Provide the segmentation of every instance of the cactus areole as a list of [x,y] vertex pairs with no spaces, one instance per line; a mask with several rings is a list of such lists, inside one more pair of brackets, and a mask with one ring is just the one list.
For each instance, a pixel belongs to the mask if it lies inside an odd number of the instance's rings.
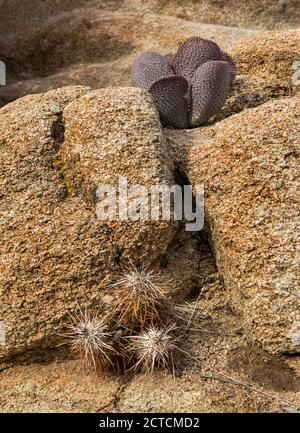
[[178,128],[196,127],[205,122],[221,109],[229,94],[235,75],[235,65],[230,56],[223,52],[215,42],[198,37],[190,37],[180,46],[176,54],[163,55],[154,51],[146,51],[133,61],[131,72],[132,80],[134,86],[148,90],[152,95],[163,125]]

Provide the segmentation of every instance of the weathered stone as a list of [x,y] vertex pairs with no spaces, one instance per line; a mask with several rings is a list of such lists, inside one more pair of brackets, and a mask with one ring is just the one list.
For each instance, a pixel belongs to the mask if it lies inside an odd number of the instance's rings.
[[[72,183],[86,201],[97,201],[97,186],[102,185],[110,185],[118,189],[120,177],[124,177],[128,183],[128,189],[134,185],[140,185],[147,188],[149,193],[149,221],[122,221],[123,216],[117,221],[106,221],[109,226],[118,242],[120,257],[124,254],[139,256],[141,263],[147,263],[165,251],[166,243],[161,241],[163,232],[163,239],[171,240],[174,228],[169,221],[150,221],[151,186],[164,182],[171,185],[173,181],[173,163],[165,143],[158,115],[154,107],[152,98],[146,91],[130,87],[128,88],[106,88],[91,92],[68,106],[64,111],[65,139],[60,152],[67,177],[72,179]],[[127,205],[130,209],[130,198]]]
[[[0,358],[7,357],[28,349],[51,346],[57,341],[57,335],[68,312],[77,309],[76,304],[90,306],[98,302],[102,296],[101,290],[121,263],[127,259],[154,261],[168,246],[174,227],[167,221],[161,223],[133,222],[108,223],[97,219],[95,204],[81,193],[72,177],[101,182],[101,175],[107,183],[114,183],[120,174],[146,185],[152,182],[169,182],[172,177],[171,169],[163,159],[167,158],[165,151],[161,126],[150,96],[138,89],[107,89],[93,93],[83,87],[68,87],[40,95],[27,96],[3,107],[0,112],[0,186],[1,201],[0,208],[1,253],[0,268],[1,310],[0,320],[5,328],[5,344],[0,344]],[[83,165],[77,164],[68,173],[61,162],[61,153],[64,157],[64,163],[73,162],[73,155],[80,157]],[[65,108],[66,113],[65,142],[64,135],[63,112]],[[91,156],[91,165],[85,165]],[[86,92],[86,97],[79,98]]]
[[270,100],[290,95],[290,90],[289,86],[282,85],[278,83],[274,83],[256,76],[242,75],[238,75],[235,80],[232,87],[231,93],[219,113],[214,116],[208,123],[214,123],[232,115],[238,113],[247,108],[252,108],[261,105]]
[[242,39],[257,33],[253,30],[232,28],[201,23],[188,22],[182,19],[150,13],[144,14],[133,12],[106,11],[99,9],[82,9],[70,10],[55,14],[39,22],[33,6],[31,19],[37,19],[35,26],[24,27],[24,16],[22,16],[17,30],[7,33],[3,39],[0,32],[0,59],[6,63],[9,72],[7,76],[7,86],[0,88],[0,98],[7,103],[29,93],[38,93],[68,85],[85,85],[95,89],[108,86],[131,86],[130,67],[133,59],[143,52],[149,50],[156,50],[162,53],[177,52],[178,45],[190,36],[198,35],[216,41],[224,49]]
[[264,79],[269,80],[287,86],[291,85],[292,71],[292,63],[299,58],[300,46],[300,29],[292,30],[262,33],[246,39],[232,47],[229,51],[236,61],[237,69],[240,74],[256,75]]
[[[204,184],[206,217],[211,233],[218,269],[223,278],[234,308],[242,314],[247,335],[261,343],[263,348],[274,353],[292,353],[300,351],[299,340],[296,335],[300,319],[299,280],[299,231],[300,227],[299,210],[299,180],[300,106],[298,98],[288,98],[269,102],[257,108],[250,109],[224,120],[212,127],[195,129],[190,131],[170,131],[168,140],[173,149],[175,160],[180,161],[192,184]],[[180,143],[186,143],[184,149],[179,149]]]

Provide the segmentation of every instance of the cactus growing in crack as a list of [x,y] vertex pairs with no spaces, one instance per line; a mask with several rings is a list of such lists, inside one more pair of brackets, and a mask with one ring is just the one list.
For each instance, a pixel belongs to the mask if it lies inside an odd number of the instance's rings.
[[159,321],[159,312],[162,307],[166,308],[167,300],[166,291],[171,285],[171,280],[158,273],[144,268],[140,269],[131,264],[123,270],[116,282],[108,287],[114,290],[116,297],[113,306],[114,315],[118,326],[124,326],[128,327],[135,321],[142,330],[147,324]]
[[197,127],[208,120],[221,109],[229,94],[230,89],[235,76],[235,68],[234,63],[230,56],[222,51],[216,43],[199,37],[191,37],[180,46],[176,54],[163,55],[154,51],[145,52],[135,59],[132,65],[131,72],[133,84],[138,87],[148,90],[152,95],[163,125],[179,128]]
[[86,364],[92,367],[96,370],[105,370],[109,365],[113,365],[112,356],[117,354],[111,343],[112,339],[112,334],[109,332],[107,322],[107,317],[101,317],[97,314],[92,314],[85,309],[83,312],[80,308],[78,313],[71,315],[71,323],[67,325],[68,331],[60,335],[65,338],[70,344],[72,352],[79,354],[82,360],[84,360]]
[[174,332],[177,328],[174,324],[167,327],[151,326],[146,330],[142,331],[139,335],[129,337],[130,343],[129,347],[132,357],[136,359],[132,369],[136,370],[140,368],[147,372],[152,372],[157,368],[164,368],[169,367],[175,377],[174,361],[173,357],[176,352],[181,352],[181,350],[176,343],[179,338],[174,336]]

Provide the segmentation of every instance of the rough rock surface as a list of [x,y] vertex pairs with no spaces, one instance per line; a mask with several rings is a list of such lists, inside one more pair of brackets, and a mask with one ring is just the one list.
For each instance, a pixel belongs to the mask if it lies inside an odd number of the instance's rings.
[[[83,185],[90,185],[88,181],[114,183],[119,175],[146,186],[153,182],[170,182],[173,174],[168,166],[161,126],[150,96],[140,89],[110,89],[87,93],[86,97],[79,98],[90,89],[82,87],[68,87],[41,95],[26,96],[2,108],[0,114],[1,170],[0,174],[1,256],[0,266],[1,308],[0,319],[5,325],[6,343],[0,346],[0,356],[4,357],[30,348],[51,345],[67,312],[75,308],[75,303],[90,305],[99,300],[103,286],[109,276],[109,272],[116,269],[129,253],[132,260],[137,255],[145,261],[152,261],[165,251],[172,237],[174,227],[168,222],[121,222],[117,224],[98,220],[93,199],[94,189],[84,198],[79,187],[66,172],[61,160],[61,152],[66,163],[76,155],[77,161],[72,173],[81,178]],[[66,106],[65,143],[64,138],[63,111]],[[105,179],[101,179],[104,168],[109,170]],[[103,109],[103,117],[98,116]]]
[[214,123],[232,115],[238,113],[247,108],[250,108],[258,106],[270,100],[291,95],[291,89],[286,85],[282,85],[279,83],[270,82],[270,81],[256,76],[248,75],[238,75],[235,79],[232,88],[231,93],[219,113],[210,119],[208,123]]
[[140,3],[144,11],[153,10],[157,13],[176,16],[191,21],[199,21],[214,24],[220,24],[228,26],[243,28],[254,28],[273,29],[280,28],[299,27],[300,23],[300,13],[298,0],[253,0],[250,2],[247,0],[228,0],[224,1],[220,0],[204,0],[200,1],[190,0],[124,0],[122,8],[138,8]]
[[[86,370],[78,360],[62,360],[63,354],[43,351],[32,364],[32,354],[27,354],[27,360],[16,360],[1,366],[0,379],[0,407],[3,412],[158,412],[255,412],[275,411],[284,412],[299,410],[300,396],[299,364],[296,357],[280,357],[270,355],[257,346],[249,344],[241,326],[241,317],[233,312],[228,303],[227,294],[216,274],[211,254],[207,245],[198,239],[198,248],[188,259],[200,257],[199,276],[206,275],[206,280],[201,286],[201,295],[193,292],[194,298],[186,297],[182,307],[187,308],[185,314],[186,319],[190,319],[192,310],[197,313],[192,323],[194,331],[190,330],[183,336],[184,349],[190,353],[191,357],[182,356],[178,365],[178,373],[175,379],[166,371],[153,375],[143,374],[128,376],[119,376],[98,377],[92,372]],[[187,272],[187,248],[191,247],[195,240],[194,236],[192,242],[187,241],[179,248],[177,244],[174,266]],[[247,386],[238,385],[239,381]]]
[[256,75],[262,78],[287,86],[291,84],[292,70],[292,65],[295,60],[299,60],[300,52],[300,30],[296,29],[288,31],[263,33],[249,38],[240,43],[235,46],[231,47],[230,52],[237,64],[237,68],[240,73],[252,75]]
[[[153,105],[152,98],[146,91],[132,87],[126,88],[114,88],[110,87],[88,93],[77,101],[71,102],[64,111],[65,138],[58,155],[62,158],[65,174],[75,189],[87,203],[97,202],[97,188],[100,184],[113,186],[118,189],[120,177],[125,177],[128,184],[128,190],[132,186],[139,185],[148,188],[150,201],[150,186],[163,183],[173,185],[173,162],[165,142],[158,115]],[[119,256],[120,262],[124,255],[130,257],[139,257],[140,262],[146,264],[164,252],[174,233],[174,226],[168,221],[129,221],[124,213],[125,221],[107,221],[106,224],[112,232],[114,240],[118,240]],[[128,197],[128,212],[134,210]]]
[[47,19],[43,20],[30,28],[22,27],[17,31],[11,32],[0,35],[0,59],[7,64],[7,86],[0,88],[0,98],[6,103],[29,93],[37,93],[68,85],[86,85],[92,88],[98,88],[106,86],[126,86],[131,85],[130,72],[130,66],[134,58],[144,51],[153,49],[166,54],[171,51],[175,52],[182,41],[191,36],[197,35],[215,40],[224,49],[244,38],[257,33],[253,30],[228,28],[229,27],[199,23],[191,23],[179,18],[158,15],[151,13],[144,14],[133,12],[103,11],[104,10],[86,8],[73,10],[51,16]]
[[[232,52],[238,63],[238,74],[232,93],[220,113],[200,129],[190,130],[162,130],[148,95],[128,89],[110,89],[94,92],[84,87],[71,87],[42,95],[29,96],[0,109],[0,297],[0,411],[34,412],[177,411],[227,412],[300,411],[299,312],[298,201],[297,159],[299,155],[299,105],[296,99],[273,100],[299,92],[299,83],[289,87],[291,76],[295,76],[299,54],[299,28],[300,20],[298,0],[240,0],[217,1],[171,0],[10,0],[0,1],[0,59],[8,65],[7,86],[0,87],[0,106],[27,94],[37,93],[72,84],[96,88],[131,84],[129,69],[132,59],[143,51],[153,49],[166,53],[176,49],[181,40],[196,35],[215,40],[222,48]],[[126,258],[145,255],[174,277],[174,301],[189,325],[179,344],[190,356],[179,356],[175,381],[166,371],[148,375],[99,377],[83,368],[79,360],[69,359],[68,347],[52,348],[68,312],[80,305],[93,306],[102,298],[103,286]],[[204,182],[206,190],[206,227],[199,233],[185,232],[182,225],[174,234],[174,227],[156,224],[154,229],[145,223],[138,226],[101,222],[95,217],[97,181],[115,183],[118,176],[124,174],[136,183],[172,179],[173,165],[165,145],[165,136],[170,147],[175,165],[174,175],[176,183]],[[6,325],[7,345],[3,345],[3,318]],[[268,29],[287,29],[279,32],[261,32]]]
[[241,28],[282,29],[300,26],[300,14],[298,0],[251,0],[239,0],[238,5],[236,0],[163,0],[54,0],[42,0],[23,0],[20,4],[20,0],[11,0],[1,4],[1,16],[10,31],[16,33],[20,30],[35,27],[41,22],[54,15],[58,15],[75,9],[92,8],[108,11],[118,11],[118,13],[131,12],[137,12],[141,14],[152,13],[162,16],[170,16],[184,19],[191,22],[200,22]]
[[[207,221],[210,228],[218,269],[230,294],[232,306],[242,314],[248,334],[262,344],[265,349],[275,353],[300,353],[299,325],[300,321],[299,288],[299,187],[299,154],[300,108],[299,99],[295,97],[272,101],[254,109],[250,109],[229,118],[209,128],[177,133],[171,131],[169,141],[175,148],[174,157],[179,161],[185,161],[184,168],[192,184],[204,184],[206,200],[205,204]],[[186,144],[186,155],[183,149],[176,153],[176,142]]]

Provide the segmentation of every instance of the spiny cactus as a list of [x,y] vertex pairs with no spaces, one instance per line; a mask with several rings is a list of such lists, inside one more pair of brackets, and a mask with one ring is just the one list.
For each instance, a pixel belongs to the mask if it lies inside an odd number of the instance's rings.
[[125,268],[117,279],[117,281],[108,287],[113,290],[115,295],[115,300],[113,304],[114,316],[118,326],[123,326],[130,327],[135,321],[141,329],[147,324],[159,320],[159,310],[167,299],[165,292],[170,284],[169,278],[165,278],[159,273],[145,269],[139,269],[132,264]]
[[61,335],[69,341],[72,352],[77,353],[84,360],[86,364],[92,367],[96,370],[105,370],[110,365],[112,365],[112,355],[116,355],[116,352],[111,343],[112,339],[112,334],[108,332],[107,317],[101,317],[97,314],[92,314],[86,310],[83,311],[79,308],[79,312],[70,316],[71,320],[67,327],[68,331]]
[[134,86],[148,90],[152,95],[163,124],[177,128],[195,127],[205,122],[220,110],[228,96],[235,74],[235,66],[231,57],[227,54],[222,52],[216,43],[199,37],[191,37],[180,46],[176,54],[169,54],[164,56],[154,51],[145,52],[133,61],[131,72]]
[[115,276],[115,281],[107,286],[112,295],[112,301],[105,309],[105,314],[99,313],[104,310],[104,306],[97,312],[91,312],[78,306],[78,312],[70,316],[70,322],[66,325],[67,331],[59,335],[65,338],[64,344],[70,345],[71,351],[80,356],[87,366],[91,367],[98,372],[113,371],[120,373],[128,370],[153,372],[154,370],[167,367],[174,372],[174,361],[173,356],[177,353],[186,354],[177,344],[182,326],[177,323],[182,321],[175,308],[175,304],[168,298],[168,293],[173,286],[173,279],[168,275],[143,267],[136,267],[132,262]]
[[132,368],[134,370],[141,369],[147,372],[153,372],[155,368],[162,368],[169,367],[174,375],[174,361],[173,357],[175,353],[180,350],[176,343],[178,337],[174,336],[174,332],[178,328],[174,325],[166,327],[150,326],[148,329],[143,331],[140,335],[129,337],[130,343],[129,348],[135,360],[135,362]]

